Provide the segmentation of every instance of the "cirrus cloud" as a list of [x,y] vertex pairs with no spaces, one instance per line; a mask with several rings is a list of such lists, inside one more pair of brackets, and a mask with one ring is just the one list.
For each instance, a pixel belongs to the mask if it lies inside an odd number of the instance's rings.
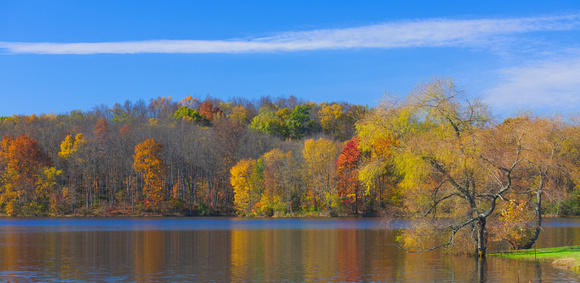
[[571,55],[566,58],[561,58],[531,62],[520,66],[505,68],[498,72],[500,77],[499,81],[492,87],[482,92],[485,101],[495,107],[502,110],[523,108],[530,109],[541,109],[560,112],[565,111],[576,111],[580,105],[580,56],[576,55]]
[[492,43],[496,37],[540,31],[573,30],[580,28],[580,14],[571,15],[501,19],[482,19],[468,20],[434,19],[400,22],[394,22],[350,28],[287,32],[267,37],[221,40],[149,40],[143,41],[56,43],[50,42],[33,43],[27,42],[0,42],[0,46],[6,53],[21,54],[125,54],[148,53],[249,53],[282,52],[333,49],[372,48],[435,47],[464,46],[478,46]]

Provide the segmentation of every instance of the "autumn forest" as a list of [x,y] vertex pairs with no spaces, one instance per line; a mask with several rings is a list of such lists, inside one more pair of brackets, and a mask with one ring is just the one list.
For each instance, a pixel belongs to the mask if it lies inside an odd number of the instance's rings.
[[[112,106],[100,105],[88,111],[73,111],[68,114],[17,115],[0,118],[0,213],[14,216],[219,215],[258,216],[395,216],[417,219],[417,227],[400,238],[406,249],[421,249],[425,239],[439,239],[438,247],[461,246],[459,239],[470,239],[466,245],[485,255],[485,239],[507,239],[514,248],[527,248],[537,239],[544,214],[569,215],[579,213],[577,183],[580,166],[580,125],[575,117],[540,116],[527,112],[500,120],[494,118],[488,106],[476,99],[471,99],[449,79],[436,77],[418,85],[405,97],[387,96],[375,107],[333,102],[314,103],[293,97],[272,99],[267,97],[252,101],[242,98],[223,101],[208,96],[204,99],[188,97],[177,102],[165,96],[150,101],[126,102]],[[432,219],[455,218],[453,225],[446,224],[435,229]]]
[[101,105],[87,112],[73,111],[66,115],[51,114],[4,117],[0,118],[0,132],[3,137],[0,152],[1,183],[0,196],[0,213],[16,216],[113,215],[279,215],[328,212],[373,214],[390,201],[386,187],[380,191],[376,185],[364,193],[357,181],[356,168],[360,155],[355,139],[349,142],[344,155],[336,162],[346,142],[356,134],[355,124],[370,111],[366,107],[344,103],[317,103],[303,101],[292,97],[273,99],[266,97],[254,102],[239,97],[226,102],[208,97],[202,100],[190,97],[177,101],[164,97],[146,102],[116,104],[111,108]]

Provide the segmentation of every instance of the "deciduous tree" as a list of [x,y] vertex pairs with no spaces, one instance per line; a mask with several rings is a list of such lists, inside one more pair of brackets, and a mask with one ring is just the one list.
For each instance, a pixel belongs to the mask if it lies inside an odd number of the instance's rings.
[[361,185],[358,179],[358,168],[362,159],[361,151],[358,147],[358,138],[355,137],[347,142],[341,151],[337,161],[337,188],[338,196],[348,205],[353,208],[353,213],[358,213],[358,209]]
[[161,156],[163,149],[163,145],[151,138],[135,146],[133,169],[140,173],[144,181],[143,190],[146,196],[145,205],[149,208],[159,208],[160,204],[165,200],[166,194],[164,187],[164,181],[166,166],[163,161]]
[[34,215],[43,212],[46,207],[45,193],[40,187],[41,195],[36,194],[38,189],[37,186],[41,177],[44,167],[50,165],[50,160],[42,150],[37,141],[25,135],[21,135],[16,138],[5,136],[2,142],[0,157],[1,183],[0,206],[3,207],[7,214],[16,215]]
[[259,167],[256,160],[250,159],[242,159],[231,169],[231,184],[233,188],[235,197],[234,202],[238,215],[250,215],[255,204],[259,202],[262,194],[262,181]]
[[336,160],[340,150],[336,142],[323,138],[317,140],[311,139],[306,140],[304,144],[303,156],[304,158],[304,167],[311,204],[315,206],[325,205],[329,208],[331,204],[330,201],[332,194],[336,193],[335,190],[334,178],[336,173]]

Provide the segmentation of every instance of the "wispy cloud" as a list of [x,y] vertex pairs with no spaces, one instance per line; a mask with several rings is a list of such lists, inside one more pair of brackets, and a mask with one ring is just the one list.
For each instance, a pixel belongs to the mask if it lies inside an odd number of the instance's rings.
[[548,60],[530,63],[521,66],[508,68],[500,70],[500,79],[498,83],[491,88],[484,91],[483,96],[487,103],[501,110],[513,110],[522,108],[529,109],[543,109],[549,111],[556,111],[560,112],[570,110],[577,110],[580,105],[580,56],[576,55],[565,59],[561,58],[553,60]]
[[145,41],[78,43],[56,43],[0,42],[0,49],[4,49],[6,53],[51,54],[107,54],[160,53],[251,53],[332,49],[371,48],[431,47],[452,46],[479,46],[491,43],[494,37],[538,31],[571,30],[580,28],[580,14],[572,15],[501,19],[454,20],[446,19],[435,19],[401,22],[393,22],[352,28],[336,29],[323,29],[308,31],[288,32],[266,37],[223,40],[153,40]]

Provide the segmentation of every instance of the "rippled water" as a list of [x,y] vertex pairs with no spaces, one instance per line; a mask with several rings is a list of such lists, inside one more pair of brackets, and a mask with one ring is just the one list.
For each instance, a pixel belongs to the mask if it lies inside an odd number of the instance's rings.
[[[393,245],[399,229],[405,227],[406,221],[386,223],[373,219],[251,219],[217,218],[89,219],[24,219],[6,218],[0,220],[0,281],[216,281],[221,282],[244,281],[331,281],[338,282],[377,281],[400,282],[518,282],[531,282],[580,281],[580,274],[552,267],[550,264],[488,257],[483,263],[470,257],[443,256],[437,252],[425,254],[407,254]],[[580,221],[573,219],[548,219],[537,246],[544,247],[580,244]]]

